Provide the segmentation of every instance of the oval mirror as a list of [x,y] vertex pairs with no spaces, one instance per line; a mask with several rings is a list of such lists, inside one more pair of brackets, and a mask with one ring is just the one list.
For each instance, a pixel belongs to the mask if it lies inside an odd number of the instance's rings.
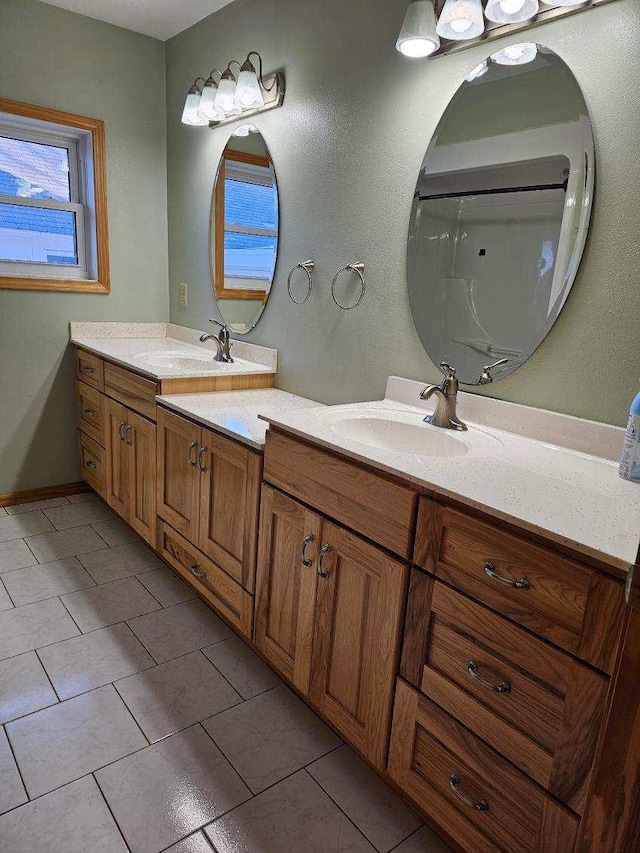
[[471,71],[452,99],[436,129],[421,167],[413,200],[407,250],[407,272],[409,297],[415,325],[423,346],[436,365],[444,360],[456,368],[459,381],[477,385],[485,365],[506,360],[489,372],[493,379],[501,378],[521,366],[546,336],[561,310],[575,278],[588,231],[594,175],[593,136],[586,103],[571,70],[556,54],[538,44],[513,45],[491,56]]
[[223,320],[234,333],[244,334],[252,330],[258,322],[268,300],[273,281],[278,247],[278,193],[274,167],[263,137],[253,125],[245,125],[236,129],[226,145],[219,164],[213,191],[210,226],[211,265],[214,294]]

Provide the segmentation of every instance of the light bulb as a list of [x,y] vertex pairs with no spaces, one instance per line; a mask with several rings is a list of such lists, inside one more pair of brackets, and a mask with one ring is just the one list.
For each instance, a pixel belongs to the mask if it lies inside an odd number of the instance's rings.
[[241,67],[235,91],[233,104],[242,110],[247,109],[258,108],[264,105],[264,99],[259,82],[256,75],[255,69],[248,58]]
[[216,111],[226,115],[235,114],[234,97],[236,86],[236,81],[228,67],[221,76],[214,102],[214,107]]
[[539,0],[488,0],[485,11],[486,18],[493,22],[502,24],[515,23],[519,23],[533,18],[539,12]]
[[496,63],[502,65],[521,65],[526,64],[534,60],[537,55],[538,49],[536,43],[520,43],[522,44],[510,45],[495,53],[491,56],[491,60]]
[[435,52],[440,47],[440,40],[436,32],[435,12],[432,0],[412,0],[408,6],[399,36],[396,43],[396,49],[404,55],[413,58],[425,57]]
[[436,27],[437,32],[441,37],[453,40],[465,40],[479,37],[484,31],[484,20],[481,0],[446,0]]

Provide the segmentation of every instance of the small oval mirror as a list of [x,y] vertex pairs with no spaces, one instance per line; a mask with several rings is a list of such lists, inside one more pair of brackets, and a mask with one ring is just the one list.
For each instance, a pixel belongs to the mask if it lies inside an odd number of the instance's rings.
[[[448,106],[433,135],[419,173],[412,206],[407,253],[408,290],[415,325],[424,348],[436,365],[444,360],[456,368],[459,380],[468,384],[481,384],[503,377],[521,366],[546,336],[565,303],[576,274],[587,235],[592,197],[594,160],[592,131],[587,107],[577,81],[566,64],[549,49],[532,43],[506,47],[478,65],[465,79]],[[503,360],[507,361],[483,375],[485,366]]]
[[274,167],[264,139],[254,125],[243,125],[235,130],[225,148],[219,164],[213,191],[210,226],[211,268],[214,293],[223,320],[235,334],[245,334],[254,328],[261,316],[269,296],[273,281],[278,247],[278,193]]

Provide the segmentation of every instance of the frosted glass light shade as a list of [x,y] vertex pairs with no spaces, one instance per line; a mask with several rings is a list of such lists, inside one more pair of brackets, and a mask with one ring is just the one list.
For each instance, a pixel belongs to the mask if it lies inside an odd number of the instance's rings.
[[516,23],[528,20],[538,13],[539,9],[539,0],[488,0],[485,10],[486,18],[492,22],[504,24],[511,23]]
[[184,124],[192,126],[202,126],[207,124],[206,120],[201,118],[198,114],[201,96],[198,88],[192,87],[189,91],[186,98],[181,120]]
[[481,0],[447,0],[436,26],[437,33],[442,37],[450,40],[461,41],[479,37],[484,31],[484,20]]
[[243,124],[238,127],[234,130],[232,135],[236,137],[245,137],[252,133],[259,132],[257,127],[255,125],[247,124]]
[[404,20],[396,45],[398,51],[409,57],[415,58],[428,56],[437,50],[441,43],[436,31],[436,24],[433,0],[411,0],[406,12]]
[[486,59],[476,66],[472,70],[465,78],[466,81],[470,83],[479,78],[488,72],[489,68],[489,61]]
[[521,65],[526,64],[532,61],[536,58],[538,51],[537,44],[533,43],[519,43],[521,44],[511,45],[495,53],[491,56],[491,60],[497,64],[504,65]]
[[260,107],[264,105],[264,98],[253,65],[247,60],[243,66],[239,74],[234,97],[234,105],[242,110]]
[[552,4],[556,6],[568,7],[573,6],[584,5],[588,0],[551,0]]
[[203,89],[198,110],[198,116],[207,121],[220,121],[225,118],[225,114],[215,108],[215,99],[217,92],[217,85],[213,79],[209,78],[205,83]]
[[214,101],[214,107],[217,111],[228,115],[234,113],[234,98],[236,86],[236,82],[231,72],[227,70],[223,74],[218,86],[217,92]]

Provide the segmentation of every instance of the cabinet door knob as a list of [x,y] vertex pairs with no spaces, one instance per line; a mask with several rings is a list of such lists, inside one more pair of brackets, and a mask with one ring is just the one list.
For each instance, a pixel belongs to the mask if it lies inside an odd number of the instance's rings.
[[487,575],[494,580],[504,585],[517,589],[526,590],[530,588],[530,581],[524,576],[519,580],[516,581],[508,578],[504,578],[496,572],[493,562],[486,560],[484,564],[484,570]]
[[458,787],[461,778],[456,774],[452,773],[449,778],[449,785],[451,789],[460,800],[466,805],[477,811],[482,812],[489,810],[489,805],[484,799],[477,802],[475,802],[462,793]]
[[199,449],[197,460],[197,465],[198,469],[202,472],[206,472],[207,468],[202,463],[202,459],[204,454],[208,452],[208,448],[204,446]]
[[189,465],[193,467],[197,467],[197,463],[196,459],[192,455],[197,446],[198,442],[197,441],[193,441],[189,444],[187,456]]
[[480,675],[478,665],[475,660],[468,660],[467,670],[468,674],[476,681],[483,686],[493,691],[503,694],[509,694],[511,691],[511,684],[505,680],[499,683],[492,682]]
[[90,366],[86,365],[81,366],[81,371],[88,374],[92,374],[95,373],[95,367]]
[[327,579],[330,577],[330,572],[323,569],[323,562],[326,555],[332,551],[332,546],[327,544],[322,547],[319,552],[317,566],[317,572],[320,577]]
[[92,469],[96,469],[97,465],[95,461],[93,460],[88,460],[86,463],[86,467]]
[[129,446],[133,446],[133,441],[130,436],[131,436],[132,426],[131,424],[125,424],[124,439],[125,443]]
[[198,571],[198,565],[199,564],[195,563],[189,566],[189,570],[192,575],[199,579],[206,579],[207,575],[206,571]]
[[301,559],[302,565],[308,567],[312,566],[313,560],[306,558],[306,550],[309,543],[313,542],[315,538],[313,534],[307,534],[304,538],[301,547]]
[[96,415],[95,411],[90,408],[85,408],[82,413],[88,417],[92,417]]

